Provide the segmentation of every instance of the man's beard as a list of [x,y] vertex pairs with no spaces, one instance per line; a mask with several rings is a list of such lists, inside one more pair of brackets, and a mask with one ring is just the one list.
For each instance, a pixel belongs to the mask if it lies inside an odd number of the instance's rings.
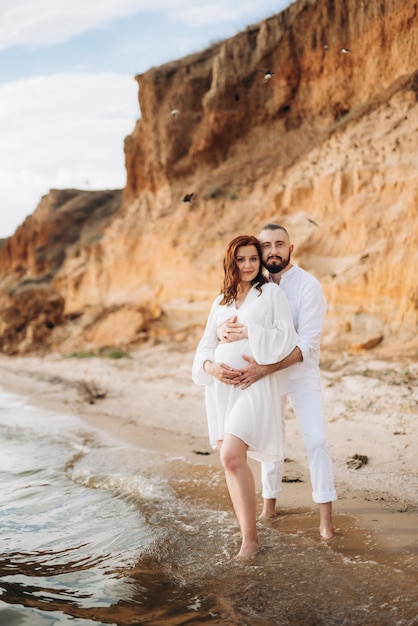
[[291,256],[289,252],[288,258],[286,259],[282,259],[281,262],[276,261],[272,262],[267,261],[263,263],[264,268],[268,270],[270,273],[275,274],[280,272],[286,268],[289,265]]

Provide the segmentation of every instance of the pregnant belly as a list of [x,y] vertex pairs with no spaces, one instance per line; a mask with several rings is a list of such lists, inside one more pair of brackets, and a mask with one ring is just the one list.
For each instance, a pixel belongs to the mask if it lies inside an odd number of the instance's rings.
[[221,362],[235,369],[240,369],[247,366],[248,362],[243,359],[242,356],[244,354],[248,356],[251,356],[248,339],[245,339],[230,343],[219,343],[215,351],[214,358],[214,362]]

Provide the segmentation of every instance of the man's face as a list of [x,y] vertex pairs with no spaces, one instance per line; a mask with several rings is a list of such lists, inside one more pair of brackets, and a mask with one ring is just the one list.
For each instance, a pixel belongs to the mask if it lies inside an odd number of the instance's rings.
[[258,238],[261,244],[262,254],[262,261],[263,265],[269,272],[274,274],[282,271],[289,265],[293,249],[293,245],[290,245],[289,239],[286,233],[281,229],[267,229],[261,231],[258,236]]

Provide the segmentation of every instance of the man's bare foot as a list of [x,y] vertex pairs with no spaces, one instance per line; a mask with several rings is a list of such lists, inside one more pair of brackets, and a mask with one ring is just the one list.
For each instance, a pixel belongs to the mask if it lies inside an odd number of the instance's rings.
[[332,521],[332,501],[327,503],[322,503],[318,505],[319,509],[320,519],[319,531],[322,538],[327,539],[331,539],[334,534],[334,527]]
[[326,539],[330,539],[333,538],[334,534],[334,528],[333,526],[329,527],[321,527],[320,525],[319,530],[320,534],[322,538]]
[[275,509],[276,501],[276,499],[264,499],[263,504],[263,509],[259,517],[261,519],[268,519],[276,517],[278,515]]
[[234,560],[239,560],[255,556],[258,552],[260,548],[258,541],[243,541],[239,552],[234,558]]

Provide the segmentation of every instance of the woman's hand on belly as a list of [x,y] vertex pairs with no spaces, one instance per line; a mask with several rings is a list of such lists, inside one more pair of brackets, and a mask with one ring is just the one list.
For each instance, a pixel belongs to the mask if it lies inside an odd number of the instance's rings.
[[223,363],[206,361],[204,368],[206,372],[221,382],[227,384],[235,384],[237,380],[240,376],[241,372],[234,369],[227,365]]

